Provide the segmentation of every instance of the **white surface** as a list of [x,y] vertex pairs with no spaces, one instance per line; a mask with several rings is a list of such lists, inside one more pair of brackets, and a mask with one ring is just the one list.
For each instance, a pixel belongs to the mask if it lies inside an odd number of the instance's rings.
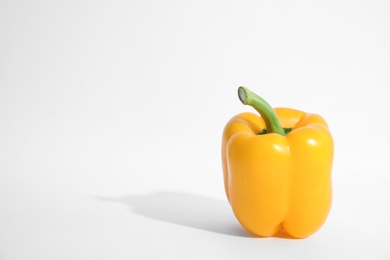
[[[389,130],[390,40],[389,1],[86,1],[37,1],[0,1],[0,260],[45,259],[284,259],[390,259],[390,217]],[[336,147],[333,176],[334,202],[330,216],[321,230],[307,239],[254,238],[244,231],[234,217],[224,194],[220,158],[220,144],[222,129],[231,116],[244,111],[253,111],[238,100],[236,90],[241,84],[260,94],[274,106],[291,107],[324,115],[334,135]]]

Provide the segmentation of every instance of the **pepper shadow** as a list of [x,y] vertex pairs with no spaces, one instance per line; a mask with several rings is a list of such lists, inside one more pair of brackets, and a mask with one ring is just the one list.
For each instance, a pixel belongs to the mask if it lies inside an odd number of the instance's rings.
[[158,192],[148,195],[133,195],[118,199],[106,198],[97,198],[100,200],[122,203],[129,206],[132,212],[145,217],[165,222],[225,235],[240,237],[255,237],[242,227],[235,218],[228,202],[196,195],[177,192]]

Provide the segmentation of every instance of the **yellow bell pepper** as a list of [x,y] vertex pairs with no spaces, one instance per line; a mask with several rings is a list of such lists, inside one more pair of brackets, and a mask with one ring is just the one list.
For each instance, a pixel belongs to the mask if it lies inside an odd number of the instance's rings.
[[284,229],[287,235],[296,238],[304,238],[316,232],[324,223],[330,210],[332,198],[332,189],[331,176],[334,147],[332,136],[325,121],[321,116],[287,108],[273,108],[263,99],[244,87],[240,87],[238,91],[239,97],[242,103],[251,106],[257,110],[261,116],[248,112],[234,116],[227,124],[223,132],[222,149],[222,157],[225,191],[234,213],[236,217],[243,227],[256,235],[264,237],[273,236]]

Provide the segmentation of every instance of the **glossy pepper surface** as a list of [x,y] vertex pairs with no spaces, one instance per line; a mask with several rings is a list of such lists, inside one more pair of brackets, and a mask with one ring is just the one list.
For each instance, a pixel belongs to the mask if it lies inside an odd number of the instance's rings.
[[298,110],[285,108],[273,108],[264,100],[246,88],[240,87],[238,91],[239,97],[243,104],[252,105],[261,115],[246,112],[235,116],[226,124],[223,134],[222,147],[222,157],[225,191],[234,213],[239,222],[249,231],[259,236],[267,237],[274,235],[283,228],[290,237],[303,238],[315,233],[324,223],[330,210],[332,198],[332,189],[331,176],[334,147],[332,136],[324,119],[320,115],[306,113]]

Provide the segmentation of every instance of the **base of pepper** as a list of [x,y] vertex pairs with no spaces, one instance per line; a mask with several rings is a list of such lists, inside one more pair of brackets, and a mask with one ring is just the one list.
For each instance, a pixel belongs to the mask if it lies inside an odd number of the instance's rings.
[[277,238],[292,239],[299,239],[301,238],[296,238],[292,236],[289,235],[285,230],[283,226],[281,226],[277,233],[272,236]]

